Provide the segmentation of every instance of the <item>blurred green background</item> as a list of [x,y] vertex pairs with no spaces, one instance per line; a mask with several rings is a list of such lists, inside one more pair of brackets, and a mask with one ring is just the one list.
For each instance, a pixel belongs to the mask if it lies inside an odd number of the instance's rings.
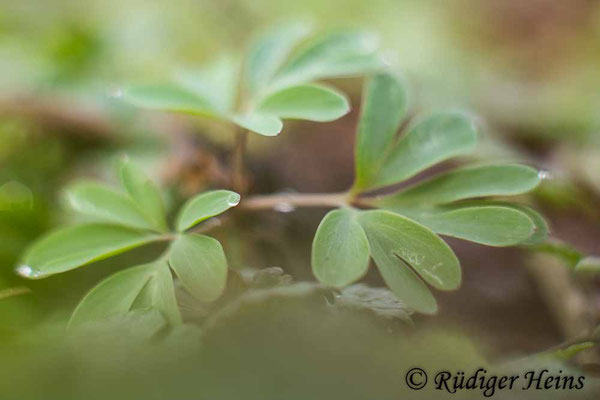
[[[474,158],[519,160],[550,171],[551,178],[529,200],[544,212],[550,223],[553,237],[568,242],[585,254],[600,254],[600,51],[600,2],[588,0],[409,0],[201,1],[29,0],[14,2],[2,0],[0,4],[0,289],[27,286],[32,293],[0,300],[0,339],[8,342],[1,349],[28,374],[48,374],[48,369],[32,368],[40,354],[39,344],[13,346],[11,340],[21,341],[22,332],[35,331],[55,344],[54,324],[64,321],[82,295],[102,277],[128,263],[121,257],[41,282],[22,282],[12,271],[24,247],[43,232],[72,217],[61,206],[60,189],[74,178],[85,176],[114,180],[114,161],[127,152],[164,183],[173,203],[210,186],[219,186],[220,168],[232,139],[223,127],[201,121],[142,113],[122,104],[114,96],[124,84],[162,79],[178,66],[201,64],[223,53],[243,53],[254,36],[274,23],[295,19],[311,20],[318,32],[343,27],[363,28],[377,34],[389,63],[405,76],[410,88],[413,110],[460,109],[477,116],[483,140]],[[491,249],[450,240],[464,268],[464,285],[458,292],[439,294],[440,316],[415,319],[419,327],[457,333],[491,359],[540,351],[571,337],[573,321],[558,314],[530,264],[549,264],[548,274],[562,274],[560,263],[520,249]],[[346,79],[332,82],[350,95],[354,111],[332,124],[289,123],[278,138],[252,137],[250,164],[257,193],[286,190],[331,191],[346,189],[352,179],[352,142],[363,80]],[[234,230],[218,229],[233,268],[279,266],[299,280],[312,280],[309,267],[310,241],[323,212],[297,211],[288,214],[268,213],[247,217]],[[368,350],[359,346],[349,351],[348,360],[356,361],[368,354],[378,354],[372,368],[392,371],[403,367],[387,364],[384,348],[389,338],[376,327],[360,329],[364,317],[348,316],[329,322],[312,321],[302,314],[295,321],[301,326],[330,323],[341,330],[358,329],[352,340],[373,341]],[[597,324],[600,306],[598,280],[572,281],[583,301],[587,324]],[[56,343],[40,362],[52,364],[57,359],[58,371],[78,370],[77,364]],[[246,337],[227,337],[213,349],[229,349],[249,338],[270,337],[258,328]],[[227,355],[237,368],[261,357],[245,348],[246,358]],[[298,377],[313,364],[305,359],[288,372]],[[281,362],[287,343],[277,343],[271,363]],[[326,327],[311,340],[336,341]],[[125,257],[151,259],[152,248]],[[432,339],[432,347],[450,348],[444,340]],[[51,396],[67,399],[59,388]],[[382,389],[381,399],[396,392]],[[266,342],[247,340],[262,349]],[[368,276],[369,283],[378,284],[377,276]],[[101,373],[109,367],[95,365]],[[333,370],[342,364],[330,363]]]

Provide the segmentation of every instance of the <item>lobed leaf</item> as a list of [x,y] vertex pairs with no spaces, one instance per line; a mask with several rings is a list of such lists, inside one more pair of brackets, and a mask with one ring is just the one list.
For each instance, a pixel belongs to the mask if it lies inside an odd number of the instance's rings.
[[452,157],[470,152],[476,144],[476,131],[470,120],[459,114],[440,114],[431,117],[419,123],[410,130],[389,152],[383,163],[380,171],[370,186],[375,187],[385,186],[400,182],[411,177],[429,167]]
[[397,194],[385,197],[375,204],[384,207],[401,207],[407,205],[427,205],[444,204],[459,200],[487,196],[500,196],[515,195],[525,193],[536,187],[541,182],[536,169],[526,166],[514,164],[512,165],[494,165],[463,168],[442,174],[426,181],[415,185]]
[[231,117],[232,122],[248,130],[258,133],[264,136],[275,136],[279,134],[283,127],[283,122],[277,117],[270,115],[264,115],[257,112],[243,115],[236,115]]
[[361,189],[367,186],[377,174],[385,157],[387,151],[391,148],[402,120],[406,112],[407,98],[406,91],[398,79],[389,74],[378,74],[369,80],[365,87],[357,135],[356,154],[356,177],[355,188]]
[[264,98],[257,107],[257,111],[262,114],[273,115],[286,119],[301,119],[313,121],[323,122],[335,120],[348,113],[350,109],[348,101],[343,94],[330,88],[321,85],[309,84],[304,85],[292,86],[272,93]]
[[101,282],[88,293],[79,304],[75,310],[69,322],[69,327],[76,327],[88,322],[104,319],[112,316],[125,314],[130,311],[134,302],[139,294],[152,277],[154,270],[154,264],[146,264],[123,270],[112,275]]
[[126,89],[123,94],[123,99],[134,105],[139,107],[165,111],[198,115],[218,117],[219,113],[212,105],[210,100],[182,87],[170,84],[157,85],[135,86]]
[[106,186],[95,183],[87,182],[82,182],[73,185],[66,191],[66,196],[71,206],[74,210],[84,214],[89,215],[98,219],[139,228],[150,229],[155,228],[144,216],[140,210],[130,198]]
[[217,110],[220,114],[224,114],[228,112],[233,108],[236,94],[236,87],[238,79],[238,65],[232,57],[225,56],[220,58],[215,62],[201,68],[180,70],[176,75],[175,79],[181,86],[203,99],[209,104],[211,109]]
[[63,228],[49,234],[34,243],[27,251],[22,262],[17,271],[21,276],[32,279],[41,278],[54,274],[63,272],[121,253],[159,239],[157,235],[144,231],[119,225],[94,223]]
[[285,25],[279,26],[271,30],[257,40],[252,46],[247,59],[247,63],[245,71],[245,78],[248,91],[252,93],[256,93],[266,88],[281,67],[296,44],[308,34],[309,30],[305,24],[301,23],[290,23]]
[[156,228],[161,231],[165,231],[167,228],[165,210],[164,205],[160,191],[153,181],[146,176],[136,165],[128,161],[124,161],[121,165],[120,170],[120,178],[123,186],[129,195],[137,205],[148,221]]
[[369,263],[369,246],[367,238],[361,226],[356,220],[356,211],[348,209],[338,209],[328,213],[321,222],[315,235],[312,246],[312,266],[313,272],[318,280],[325,285],[335,287],[343,287],[357,280],[366,273]]
[[327,78],[351,76],[382,68],[383,64],[376,52],[378,46],[376,38],[372,35],[355,31],[341,31],[316,38],[306,45],[286,64],[278,75],[276,80],[283,84],[300,83]]
[[367,236],[372,255],[386,282],[394,293],[409,306],[419,311],[429,313],[436,311],[435,301],[424,284],[418,277],[415,272],[426,282],[438,289],[445,290],[455,289],[459,286],[461,278],[461,272],[458,260],[447,244],[434,233],[425,227],[402,216],[383,210],[374,210],[361,213],[358,219]]
[[192,227],[202,221],[220,214],[230,208],[239,204],[240,199],[240,195],[234,192],[226,190],[217,190],[215,191],[205,192],[190,199],[183,205],[178,215],[176,225],[177,230],[181,232]]
[[227,262],[222,247],[218,241],[207,236],[187,234],[183,234],[173,242],[170,254],[169,263],[171,267],[175,272],[183,285],[193,296],[202,301],[212,301],[219,297],[223,291],[225,287],[227,275]]
[[408,215],[413,219],[439,234],[455,237],[491,246],[510,246],[524,242],[534,234],[535,225],[528,215],[513,208],[491,205],[483,205],[481,206],[462,206],[434,209]]

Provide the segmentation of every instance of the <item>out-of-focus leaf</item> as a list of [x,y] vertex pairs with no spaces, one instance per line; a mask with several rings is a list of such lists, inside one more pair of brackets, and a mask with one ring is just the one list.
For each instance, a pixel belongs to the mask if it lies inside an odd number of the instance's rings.
[[540,181],[537,170],[523,165],[493,165],[463,168],[443,174],[409,188],[397,194],[385,197],[375,204],[384,207],[398,207],[416,205],[423,206],[435,204],[443,204],[464,199],[487,196],[514,195],[528,192],[537,186]]
[[532,220],[524,213],[513,208],[490,205],[480,206],[462,206],[441,208],[414,213],[408,216],[439,234],[455,237],[491,246],[509,246],[525,242],[534,232],[535,225]]
[[372,35],[363,32],[345,31],[330,34],[317,38],[309,43],[300,50],[297,55],[290,60],[277,76],[277,81],[288,83],[300,83],[318,79],[347,76],[351,76],[382,68],[383,64],[380,58],[375,54],[378,46],[376,38]]
[[167,322],[161,312],[155,309],[139,309],[112,315],[102,319],[87,320],[80,324],[71,324],[71,336],[76,339],[78,338],[84,341],[82,345],[87,348],[94,345],[93,340],[100,340],[98,351],[102,352],[106,344],[105,340],[109,339],[113,345],[116,343],[124,349],[131,350],[133,346],[140,345],[147,349],[147,340],[151,340],[157,335],[167,326]]
[[240,200],[240,195],[234,192],[226,190],[217,190],[206,192],[196,196],[187,201],[182,207],[177,218],[176,227],[178,231],[183,231],[192,227],[202,221],[220,214],[232,207],[236,206]]
[[574,268],[576,272],[593,273],[600,273],[600,257],[593,256],[589,256],[583,258],[576,264]]
[[378,316],[385,318],[397,318],[410,323],[411,321],[410,315],[412,311],[389,290],[384,288],[375,288],[367,286],[363,284],[356,284],[344,288],[339,294],[335,296],[335,305],[346,308],[369,310],[373,312]]
[[333,89],[321,85],[309,84],[296,86],[288,87],[270,94],[263,99],[257,107],[258,112],[263,114],[272,115],[285,119],[301,119],[313,121],[323,122],[335,120],[348,113],[350,109],[349,103],[343,94]]
[[470,152],[476,144],[476,129],[468,118],[459,114],[438,114],[419,123],[408,132],[388,154],[378,175],[370,186],[384,186],[399,182],[409,178],[429,167],[446,159]]
[[313,272],[319,281],[325,285],[335,287],[343,287],[357,280],[367,271],[369,263],[369,246],[367,238],[356,218],[357,211],[349,209],[338,209],[328,213],[321,222],[315,235],[312,246],[312,266]]
[[82,182],[74,185],[67,190],[67,198],[72,208],[81,213],[92,216],[99,220],[102,220],[144,229],[151,229],[155,227],[145,217],[133,201],[128,197],[106,186],[95,183],[87,182]]
[[130,311],[132,305],[140,292],[152,277],[155,270],[154,264],[146,264],[126,269],[114,274],[104,280],[90,291],[79,304],[73,314],[69,323],[69,327],[75,327],[83,324],[87,322],[101,320],[115,315],[124,314]]
[[541,252],[553,255],[560,258],[564,262],[566,263],[568,267],[574,269],[578,262],[579,262],[585,257],[582,253],[570,245],[561,241],[555,239],[551,239],[544,242],[534,245],[531,249]]
[[355,189],[361,189],[366,187],[376,174],[385,158],[385,154],[392,145],[401,122],[406,112],[407,97],[405,89],[397,78],[388,74],[378,74],[368,81],[364,90],[364,97],[361,109],[361,115],[358,127],[356,149],[356,176]]
[[249,130],[260,134],[264,136],[275,136],[279,134],[283,127],[283,122],[277,117],[270,115],[265,115],[257,113],[251,113],[251,114],[231,116],[231,120],[238,125]]
[[434,313],[437,309],[435,300],[424,283],[419,278],[414,271],[424,280],[436,288],[443,290],[450,290],[458,287],[461,280],[461,272],[458,260],[447,244],[434,233],[422,226],[402,216],[383,210],[365,211],[359,215],[358,220],[365,231],[368,239],[371,253],[384,279],[392,291],[411,308],[424,313]]
[[160,191],[153,181],[149,178],[135,165],[129,161],[125,161],[121,164],[120,171],[120,178],[122,184],[132,199],[136,203],[147,220],[151,222],[153,226],[162,231],[166,230],[166,219],[164,206]]
[[161,85],[136,86],[125,89],[123,95],[123,99],[139,107],[165,111],[196,115],[218,117],[220,113],[214,108],[209,100],[187,89],[174,85],[165,84]]
[[264,89],[270,82],[285,61],[292,49],[302,38],[306,36],[309,30],[305,23],[290,23],[274,28],[258,39],[253,45],[248,56],[245,74],[246,78],[246,84],[250,93],[255,93]]
[[111,256],[145,244],[160,238],[159,236],[143,231],[119,225],[94,223],[68,227],[53,232],[34,243],[27,251],[21,264],[17,269],[17,273],[25,278],[35,279],[70,270]]
[[177,300],[175,296],[175,289],[173,283],[173,279],[171,271],[167,262],[163,261],[157,261],[154,266],[154,272],[152,277],[148,284],[152,289],[152,306],[161,312],[168,321],[173,325],[177,325],[182,323],[181,315],[179,311]]
[[215,62],[202,68],[181,70],[176,76],[176,81],[181,85],[209,103],[212,109],[217,110],[222,114],[229,112],[233,108],[236,92],[236,87],[238,80],[238,65],[232,57],[225,56],[220,58]]
[[223,291],[225,287],[227,275],[227,262],[222,247],[218,241],[208,236],[185,234],[178,237],[172,245],[169,261],[171,267],[176,273],[184,287],[194,296],[201,301],[212,301],[219,297]]

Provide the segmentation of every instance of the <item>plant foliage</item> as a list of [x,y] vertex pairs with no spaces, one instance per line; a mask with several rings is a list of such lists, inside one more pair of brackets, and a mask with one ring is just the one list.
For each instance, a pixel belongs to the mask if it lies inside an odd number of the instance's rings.
[[213,238],[195,233],[189,230],[202,221],[220,214],[239,203],[240,197],[237,193],[221,190],[203,193],[192,198],[180,209],[176,219],[176,232],[169,232],[166,221],[166,213],[159,189],[132,163],[124,161],[120,169],[121,184],[124,190],[119,191],[98,183],[76,183],[67,190],[67,198],[73,209],[90,217],[92,221],[59,229],[38,240],[27,250],[17,271],[23,277],[37,279],[68,271],[155,241],[170,241],[169,246],[163,255],[156,261],[122,270],[107,278],[90,291],[79,304],[70,321],[71,326],[125,314],[135,309],[153,308],[161,312],[171,324],[180,324],[181,318],[175,295],[172,270],[184,286],[195,297],[205,301],[215,300],[224,289],[227,276],[227,263],[221,244]]
[[[329,286],[342,287],[358,280],[368,269],[369,258],[373,259],[387,285],[407,306],[424,313],[434,313],[438,308],[428,286],[441,290],[455,289],[460,285],[461,271],[458,260],[450,248],[437,234],[451,236],[491,246],[504,246],[539,243],[547,237],[547,227],[542,217],[527,206],[487,198],[522,194],[534,189],[540,181],[537,170],[527,166],[513,164],[469,166],[446,172],[420,182],[398,186],[431,166],[472,151],[477,141],[476,128],[467,116],[457,113],[442,113],[428,116],[410,125],[402,135],[397,135],[406,115],[407,95],[401,81],[391,73],[379,73],[372,77],[366,85],[356,142],[356,176],[348,201],[351,206],[329,212],[318,227],[313,243],[312,268],[318,280]],[[358,205],[369,210],[352,207]]]

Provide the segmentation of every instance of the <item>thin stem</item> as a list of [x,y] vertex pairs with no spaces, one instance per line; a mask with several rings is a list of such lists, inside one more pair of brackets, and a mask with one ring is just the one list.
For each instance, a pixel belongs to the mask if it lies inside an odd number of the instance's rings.
[[245,155],[247,146],[248,132],[242,129],[238,129],[235,134],[235,140],[231,163],[232,177],[232,189],[237,192],[242,194],[246,192],[247,186],[245,170]]
[[350,204],[348,194],[349,193],[344,192],[340,193],[288,193],[268,195],[261,195],[251,196],[242,200],[239,207],[243,209],[253,210],[266,209],[276,209],[280,207],[315,207],[332,208],[339,207]]
[[2,290],[0,290],[0,300],[10,297],[15,296],[27,294],[31,292],[30,288],[24,287],[13,287],[15,288],[10,288]]

